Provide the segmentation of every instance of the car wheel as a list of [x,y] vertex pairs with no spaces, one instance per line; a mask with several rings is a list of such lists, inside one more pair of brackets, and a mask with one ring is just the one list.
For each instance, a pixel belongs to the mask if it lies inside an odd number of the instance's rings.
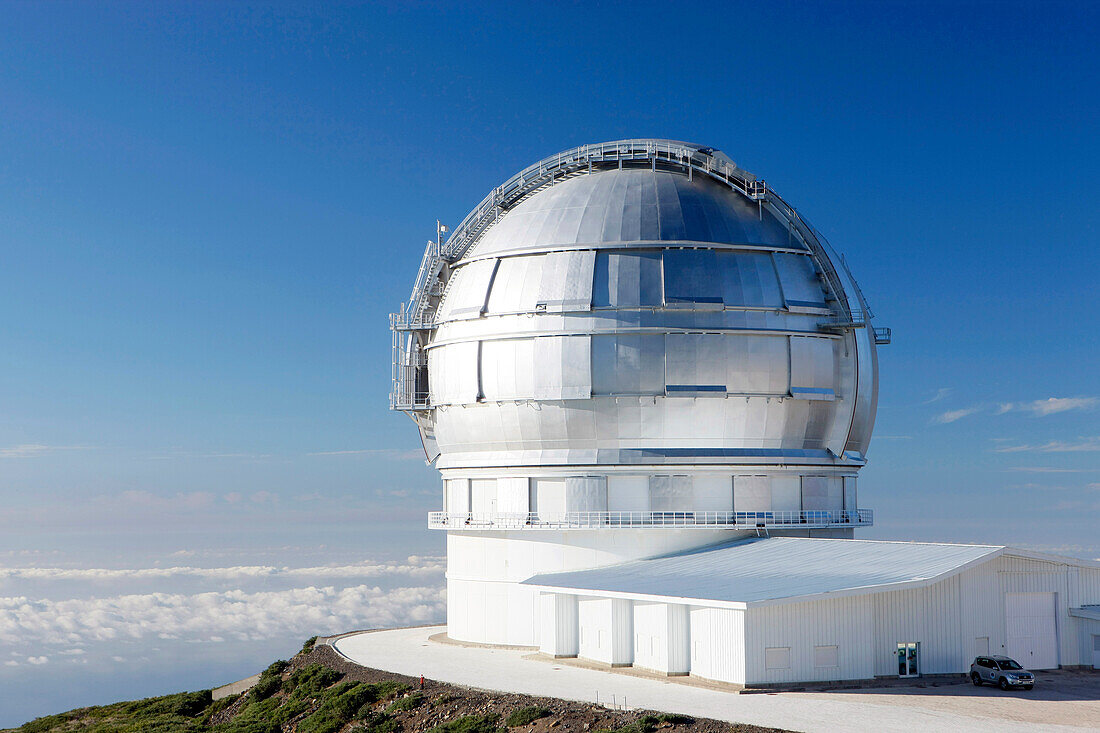
[[982,681],[978,673],[971,673],[971,677],[972,681],[975,686],[982,686]]
[[1001,690],[1007,691],[1009,688],[1009,686],[1006,678],[1001,677],[999,681],[999,686]]

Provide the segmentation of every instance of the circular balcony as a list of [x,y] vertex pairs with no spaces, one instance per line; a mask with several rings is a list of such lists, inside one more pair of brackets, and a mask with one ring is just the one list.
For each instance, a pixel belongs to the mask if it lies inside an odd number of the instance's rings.
[[450,513],[442,511],[428,512],[428,528],[442,530],[542,530],[582,529],[591,530],[622,529],[672,529],[695,528],[741,530],[776,529],[813,529],[865,527],[873,525],[873,511],[868,509],[849,510],[762,511],[758,512],[641,512],[619,511],[568,512],[559,514],[539,513]]

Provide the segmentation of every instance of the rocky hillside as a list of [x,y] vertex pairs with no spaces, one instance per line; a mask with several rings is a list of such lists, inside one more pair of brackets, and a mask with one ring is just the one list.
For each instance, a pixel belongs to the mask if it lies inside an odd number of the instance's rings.
[[249,692],[213,701],[210,689],[78,710],[34,720],[15,730],[25,733],[352,733],[474,733],[581,732],[648,733],[656,730],[676,733],[758,732],[776,730],[649,711],[616,711],[589,704],[503,693],[494,693],[397,675],[348,663],[329,646],[315,646],[311,639],[292,660],[272,663]]

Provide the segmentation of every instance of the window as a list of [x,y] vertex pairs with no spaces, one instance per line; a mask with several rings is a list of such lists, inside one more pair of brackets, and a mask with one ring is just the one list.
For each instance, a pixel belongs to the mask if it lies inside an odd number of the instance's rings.
[[826,646],[815,646],[814,651],[814,666],[817,668],[822,668],[839,667],[838,645],[828,645]]
[[769,670],[790,669],[790,647],[770,647],[765,649],[765,668]]

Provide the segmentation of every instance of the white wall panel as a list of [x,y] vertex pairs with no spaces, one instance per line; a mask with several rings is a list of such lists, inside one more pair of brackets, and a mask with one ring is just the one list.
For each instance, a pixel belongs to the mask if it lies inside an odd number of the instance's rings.
[[733,480],[729,474],[701,474],[695,476],[693,480],[693,510],[704,512],[728,512],[733,510]]
[[557,479],[537,478],[532,480],[533,487],[532,500],[533,512],[537,513],[539,519],[546,521],[563,518],[567,510],[566,479]]
[[470,510],[470,496],[468,479],[462,478],[457,479],[448,479],[444,481],[446,496],[446,509],[449,513],[458,514],[468,513]]
[[802,511],[801,496],[801,479],[797,476],[776,476],[771,479],[771,492],[772,504],[771,509],[775,511]]
[[688,675],[691,662],[690,631],[690,619],[688,606],[672,603],[634,603],[634,665],[669,675]]
[[690,671],[693,676],[729,683],[745,684],[744,631],[744,612],[740,610],[699,607],[691,607],[690,612],[690,630],[691,650]]
[[761,475],[755,476],[747,476],[739,475],[734,477],[734,512],[764,512],[772,510],[772,494],[770,477]]
[[1030,670],[1043,670],[1056,668],[1059,664],[1055,593],[1049,592],[1007,593],[1005,597],[1006,609],[1006,647],[1008,655]]
[[807,511],[816,510],[838,511],[843,509],[843,498],[842,479],[824,476],[802,476],[802,509]]
[[614,638],[612,618],[612,599],[578,597],[579,656],[588,659],[610,665],[613,661],[613,642]]
[[689,606],[682,604],[667,604],[668,626],[668,642],[667,665],[665,672],[670,675],[688,675],[690,670],[691,647]]
[[470,483],[471,503],[471,511],[476,514],[493,513],[497,511],[497,479],[472,479]]
[[502,477],[497,480],[497,510],[502,513],[520,515],[526,515],[529,511],[529,480],[525,477]]
[[[748,609],[745,614],[746,683],[852,679],[871,678],[874,669],[871,652],[873,646],[872,607],[869,596],[850,597]],[[765,669],[765,649],[790,647],[790,667],[786,669]],[[839,665],[831,668],[814,667],[815,648],[819,646],[836,646]]]
[[625,599],[611,599],[612,639],[611,666],[630,666],[633,662],[633,601]]
[[645,475],[639,476],[618,476],[612,475],[607,477],[607,494],[608,510],[622,512],[646,512],[650,511],[649,500],[649,477]]
[[896,645],[901,642],[919,642],[922,674],[962,673],[968,670],[973,639],[977,636],[989,636],[988,628],[994,625],[993,617],[969,619],[963,616],[966,604],[959,575],[925,588],[896,591],[873,594],[870,598],[873,604],[875,645],[872,649],[875,675],[895,677],[898,673]]
[[541,611],[540,618],[540,651],[555,657],[575,657],[579,654],[578,613],[578,598],[573,594],[545,593],[540,596]]
[[649,478],[650,494],[650,510],[656,512],[684,512],[691,511],[693,506],[693,482],[691,476],[679,475],[654,475]]
[[607,497],[606,478],[601,476],[593,476],[589,477],[570,477],[565,480],[566,508],[567,512],[598,512],[607,511]]
[[857,477],[853,476],[847,476],[842,478],[843,485],[842,489],[843,493],[843,507],[847,510],[855,510],[858,508],[857,497]]

